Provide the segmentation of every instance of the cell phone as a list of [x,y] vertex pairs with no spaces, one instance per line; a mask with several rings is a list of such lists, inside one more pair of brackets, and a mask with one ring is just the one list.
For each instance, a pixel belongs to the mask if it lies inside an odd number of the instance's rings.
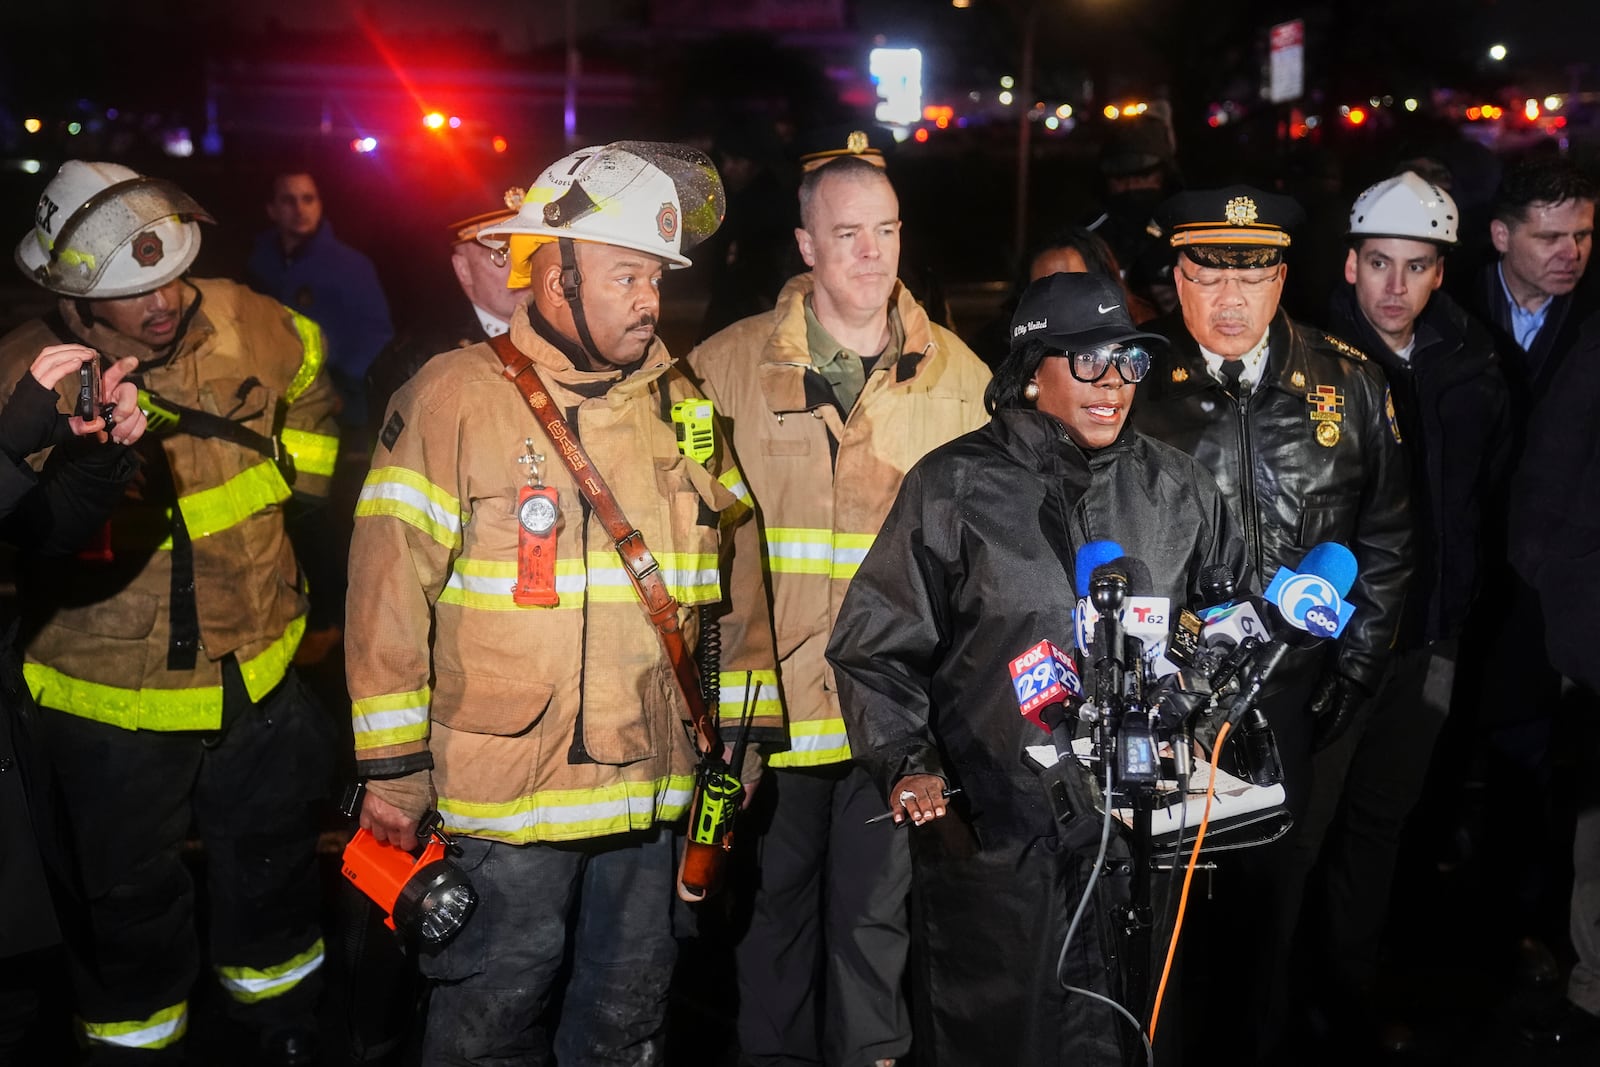
[[102,374],[99,354],[80,364],[79,373],[80,383],[76,406],[75,414],[86,421],[90,421],[100,416],[101,406]]

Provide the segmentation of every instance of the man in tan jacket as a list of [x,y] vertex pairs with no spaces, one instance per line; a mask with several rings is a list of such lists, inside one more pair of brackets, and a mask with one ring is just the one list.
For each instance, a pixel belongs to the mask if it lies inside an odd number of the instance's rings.
[[[910,1049],[910,1024],[900,988],[907,947],[905,899],[911,873],[905,837],[889,823],[863,824],[886,809],[884,794],[851,759],[835,686],[822,654],[847,586],[874,538],[907,470],[927,451],[986,422],[981,398],[990,372],[956,336],[933,322],[897,280],[901,225],[896,194],[864,134],[852,133],[848,145],[805,175],[800,190],[799,250],[812,271],[789,280],[773,311],[738,322],[705,341],[688,358],[705,391],[732,427],[733,448],[753,496],[764,535],[788,736],[768,757],[767,796],[757,803],[772,819],[760,843],[759,882],[750,928],[738,949],[741,1048],[746,1061],[757,1065],[825,1064],[847,1067],[891,1063]],[[813,977],[827,959],[822,1011]],[[817,1033],[820,1018],[835,1020],[826,1035]]]
[[[491,345],[480,344],[435,356],[393,397],[358,508],[349,582],[347,663],[358,768],[369,784],[361,820],[379,839],[410,846],[422,812],[435,807],[462,850],[456,861],[476,887],[480,902],[459,936],[421,965],[434,984],[422,1058],[425,1063],[549,1062],[551,1050],[562,1065],[658,1063],[673,963],[674,830],[690,801],[696,755],[665,653],[605,530]],[[701,670],[719,681],[721,732],[729,743],[782,737],[773,647],[755,525],[723,441],[681,451],[671,412],[699,396],[655,336],[663,269],[688,265],[682,246],[713,231],[721,218],[721,183],[706,157],[683,146],[621,142],[580,151],[553,163],[527,193],[518,215],[482,231],[485,239],[509,239],[510,286],[531,285],[531,300],[515,311],[508,338],[529,361],[661,569],[692,647],[698,627],[718,626],[720,663],[702,649]],[[552,571],[534,569],[523,551],[533,537],[555,552]],[[524,486],[555,489],[554,507],[519,508]],[[551,1036],[539,1020],[560,996],[560,1028]],[[547,603],[520,603],[512,587],[539,589]],[[571,977],[563,991],[555,985],[570,943]]]
[[[66,162],[42,193],[33,228],[17,247],[16,260],[31,280],[61,297],[52,310],[0,339],[0,381],[9,389],[43,345],[77,341],[111,361],[130,359],[150,428],[137,449],[144,465],[111,519],[97,552],[40,563],[20,576],[23,603],[38,625],[26,648],[24,675],[41,710],[38,733],[57,777],[91,926],[73,947],[75,1011],[92,1064],[133,1056],[153,1062],[181,1054],[190,992],[201,963],[192,880],[180,852],[193,823],[206,849],[210,912],[208,952],[233,1014],[261,1034],[265,1063],[311,1063],[323,958],[315,842],[333,771],[333,727],[290,666],[308,620],[307,582],[289,536],[325,497],[337,450],[333,391],[322,371],[322,338],[316,324],[231,281],[188,277],[208,215],[178,187],[111,163]],[[77,398],[74,375],[58,386],[64,410]]]

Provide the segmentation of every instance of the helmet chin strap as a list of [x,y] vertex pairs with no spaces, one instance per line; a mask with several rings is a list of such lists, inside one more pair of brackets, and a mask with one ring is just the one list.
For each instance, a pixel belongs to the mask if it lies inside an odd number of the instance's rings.
[[561,267],[560,279],[564,298],[570,308],[579,343],[595,368],[604,366],[606,361],[601,358],[588,327],[581,300],[581,288],[582,276],[577,266],[574,241],[569,238],[558,238]]

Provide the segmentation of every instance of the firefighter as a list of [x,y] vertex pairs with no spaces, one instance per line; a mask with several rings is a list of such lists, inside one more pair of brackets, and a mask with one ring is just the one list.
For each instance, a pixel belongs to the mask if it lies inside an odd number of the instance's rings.
[[[750,927],[738,950],[741,1050],[751,1063],[823,1062],[853,1067],[892,1062],[910,1048],[910,1024],[900,985],[909,940],[904,903],[911,873],[906,839],[885,822],[863,825],[885,809],[884,792],[852,757],[835,685],[822,656],[843,596],[910,467],[929,450],[988,421],[981,403],[990,372],[956,336],[936,323],[897,279],[901,225],[896,194],[865,133],[854,131],[827,161],[808,170],[800,185],[799,251],[811,270],[788,281],[773,311],[743,320],[708,339],[688,358],[710,396],[731,422],[734,446],[763,525],[789,735],[770,759],[771,821],[760,843],[760,877]],[[818,1009],[818,969],[828,976],[819,989],[827,1011]]]
[[[290,666],[308,617],[305,584],[290,537],[291,519],[316,512],[337,452],[333,393],[322,373],[322,336],[312,322],[231,281],[189,278],[206,212],[176,186],[117,165],[73,160],[64,164],[41,195],[34,226],[17,247],[16,261],[29,279],[61,297],[51,311],[0,338],[0,382],[11,383],[45,344],[80,342],[110,361],[131,357],[150,429],[138,446],[143,465],[92,560],[42,564],[19,576],[25,613],[34,615],[23,671],[41,712],[39,738],[55,769],[87,907],[87,927],[72,935],[77,1015],[93,1061],[156,1062],[179,1055],[201,951],[194,923],[194,886],[180,852],[193,822],[206,853],[210,958],[234,1015],[259,1033],[268,1063],[312,1063],[323,950],[314,844],[332,770],[333,729]],[[57,385],[68,411],[77,376]]]
[[[421,1059],[430,1063],[549,1062],[577,1065],[660,1062],[668,985],[677,951],[672,932],[675,829],[690,803],[696,754],[662,640],[643,612],[621,557],[589,501],[594,479],[576,479],[532,407],[558,410],[605,483],[651,553],[679,607],[678,620],[690,646],[705,625],[716,625],[720,658],[700,646],[702,673],[719,681],[722,734],[733,745],[782,736],[773,646],[756,531],[741,478],[721,441],[686,432],[681,452],[673,409],[699,397],[656,336],[663,271],[689,265],[684,248],[715,230],[722,213],[721,181],[705,155],[677,145],[625,142],[584,149],[553,163],[530,188],[516,216],[479,233],[484,240],[509,239],[510,287],[531,286],[531,300],[514,311],[506,347],[483,343],[434,356],[393,397],[359,504],[350,567],[348,670],[358,771],[368,780],[361,823],[382,841],[410,846],[424,810],[435,808],[462,849],[455,859],[480,897],[461,934],[420,966],[433,985]],[[502,356],[519,366],[530,361],[546,392],[532,398],[509,380]],[[542,1017],[553,1001],[561,1007],[559,1029],[549,1034]],[[570,979],[556,985],[570,947]]]

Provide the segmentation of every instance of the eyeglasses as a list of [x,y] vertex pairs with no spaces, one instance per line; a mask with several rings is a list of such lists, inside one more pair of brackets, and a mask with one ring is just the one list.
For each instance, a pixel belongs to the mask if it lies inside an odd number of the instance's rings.
[[1114,342],[1096,348],[1069,353],[1057,353],[1060,357],[1068,359],[1070,372],[1075,379],[1087,383],[1098,382],[1113,364],[1124,381],[1129,384],[1136,384],[1148,373],[1152,360],[1151,352],[1140,345]]
[[1213,273],[1193,276],[1180,267],[1176,270],[1189,283],[1207,292],[1217,292],[1225,288],[1228,282],[1236,282],[1241,292],[1245,294],[1254,294],[1264,291],[1265,287],[1279,279],[1280,268],[1275,267],[1265,273],[1245,274],[1233,270],[1219,271]]

